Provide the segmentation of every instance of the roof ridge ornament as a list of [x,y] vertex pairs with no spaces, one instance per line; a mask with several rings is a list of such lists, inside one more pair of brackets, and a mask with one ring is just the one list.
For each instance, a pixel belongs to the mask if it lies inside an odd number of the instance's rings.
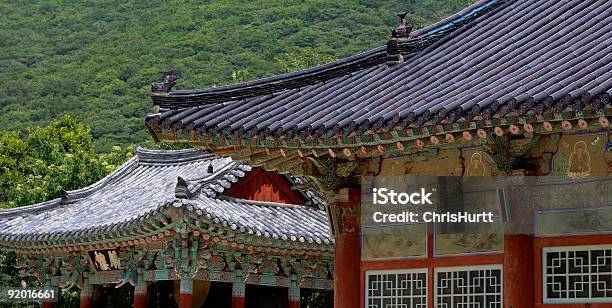
[[155,93],[169,93],[174,85],[176,84],[176,81],[180,78],[176,75],[175,75],[173,70],[169,70],[167,71],[160,71],[160,72],[164,78],[164,80],[160,83],[151,83],[151,91]]
[[395,15],[399,17],[400,23],[396,29],[392,30],[392,38],[409,38],[413,27],[411,21],[412,21],[411,17],[408,13],[408,12],[403,11]]
[[179,176],[177,178],[177,184],[175,188],[175,197],[178,198],[183,199],[187,199],[191,198],[191,194],[188,188],[188,184],[186,180]]
[[69,199],[69,195],[68,191],[62,188],[60,194],[60,204],[62,205],[66,205],[68,204],[70,200]]
[[402,44],[407,42],[411,39],[410,34],[413,28],[412,24],[412,20],[407,12],[404,11],[396,14],[400,20],[398,27],[392,30],[391,39],[387,43],[387,65],[390,66],[400,63],[404,62],[404,56],[403,56],[399,46]]

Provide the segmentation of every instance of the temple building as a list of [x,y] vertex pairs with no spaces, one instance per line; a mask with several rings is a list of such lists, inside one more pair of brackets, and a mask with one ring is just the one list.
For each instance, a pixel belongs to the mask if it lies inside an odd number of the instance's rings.
[[[299,307],[303,293],[334,291],[334,307],[515,307],[610,307],[612,303],[612,196],[608,176],[612,169],[612,140],[610,133],[612,82],[612,1],[485,0],[425,28],[413,31],[408,14],[398,14],[400,22],[385,46],[317,67],[245,83],[194,90],[171,90],[180,79],[168,70],[162,82],[151,84],[153,108],[144,123],[155,140],[190,145],[196,149],[173,151],[138,150],[136,156],[98,183],[40,204],[0,211],[0,249],[17,252],[21,274],[47,286],[80,290],[81,307],[92,307],[111,290],[133,294],[134,307],[170,305],[169,297],[181,307]],[[367,196],[373,176],[380,180],[398,176],[426,181],[432,175],[442,182],[442,198],[452,200],[457,190],[485,200],[499,228],[482,229],[434,222],[387,225],[373,224],[368,217]],[[464,210],[474,205],[466,201],[458,207]]]
[[[153,111],[146,117],[146,126],[155,140],[190,144],[267,170],[310,178],[312,186],[323,193],[329,206],[330,228],[334,238],[334,307],[610,307],[612,301],[612,217],[608,197],[600,198],[601,206],[594,212],[556,198],[563,184],[554,184],[543,196],[548,199],[545,208],[529,205],[499,206],[500,216],[506,219],[505,227],[485,238],[444,236],[435,224],[420,224],[408,232],[402,231],[394,248],[371,233],[361,218],[363,176],[548,176],[552,179],[608,176],[612,169],[610,129],[612,82],[612,1],[483,0],[431,26],[414,31],[406,14],[399,14],[400,23],[385,46],[317,67],[240,84],[193,90],[171,90],[178,79],[168,72],[163,82],[152,86]],[[523,222],[529,224],[525,233],[508,232]],[[523,183],[524,187],[541,187],[539,182],[533,185]]]
[[[295,186],[308,184],[307,178],[283,176],[195,149],[168,151],[160,151],[138,148],[135,156],[99,182],[83,189],[65,192],[62,197],[38,204],[0,211],[0,249],[17,252],[20,274],[48,287],[80,290],[80,307],[107,307],[105,293],[118,292],[133,295],[133,307],[151,307],[170,307],[177,304],[181,307],[300,307],[300,291],[317,290],[328,292],[332,287],[334,242],[330,234],[325,206],[320,194],[312,190],[296,191]],[[42,306],[51,307],[53,302],[45,302]]]

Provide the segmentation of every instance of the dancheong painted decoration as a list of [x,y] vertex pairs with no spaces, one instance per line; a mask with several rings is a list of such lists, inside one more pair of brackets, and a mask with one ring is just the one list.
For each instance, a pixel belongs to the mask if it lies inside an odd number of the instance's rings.
[[[141,150],[136,157],[99,183],[46,203],[0,212],[0,245],[22,254],[21,271],[57,286],[74,286],[87,290],[92,284],[133,284],[137,293],[147,289],[143,282],[176,280],[182,307],[192,307],[197,282],[230,282],[233,286],[232,308],[245,308],[245,286],[264,285],[285,288],[288,307],[299,307],[300,289],[334,289],[334,307],[516,307],[610,307],[612,301],[612,216],[608,185],[590,183],[592,177],[607,177],[612,170],[610,123],[612,112],[612,1],[488,0],[477,3],[433,25],[413,31],[409,15],[399,14],[400,22],[385,46],[314,68],[243,83],[203,89],[180,90],[180,79],[171,71],[164,72],[164,81],[152,85],[152,110],[145,118],[145,126],[156,141],[187,144],[215,155],[192,151],[160,152]],[[486,195],[504,226],[463,237],[431,223],[373,229],[361,220],[363,176],[538,176],[538,182],[522,182],[518,186],[538,194],[545,204],[534,204],[533,199],[510,200],[497,193]],[[600,205],[589,209],[565,194],[570,188],[557,179],[579,179],[578,193]],[[522,206],[507,205],[513,200]]]

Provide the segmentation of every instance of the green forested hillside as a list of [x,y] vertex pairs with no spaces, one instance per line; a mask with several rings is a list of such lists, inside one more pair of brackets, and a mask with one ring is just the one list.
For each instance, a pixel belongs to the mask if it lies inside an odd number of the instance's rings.
[[160,80],[159,69],[176,69],[182,77],[175,89],[192,88],[223,84],[277,74],[287,70],[287,62],[304,55],[318,61],[344,57],[385,44],[392,28],[397,25],[396,11],[406,10],[412,13],[415,26],[420,27],[438,20],[470,4],[473,0],[301,0],[213,1],[57,0],[35,1],[26,0],[0,1],[0,130],[21,130],[34,125],[44,125],[63,114],[70,113],[92,127],[97,149],[106,151],[116,144],[137,143],[149,139],[143,127],[143,117],[150,108],[149,83]]

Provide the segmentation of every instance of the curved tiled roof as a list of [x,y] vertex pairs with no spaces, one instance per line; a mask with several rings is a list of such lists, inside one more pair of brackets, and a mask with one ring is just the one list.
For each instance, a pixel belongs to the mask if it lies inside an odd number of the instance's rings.
[[[195,131],[201,134],[240,138],[275,136],[330,136],[357,134],[372,131],[420,126],[424,124],[447,123],[463,119],[500,117],[510,113],[542,112],[551,108],[558,112],[565,109],[582,110],[589,102],[595,110],[608,104],[612,89],[612,2],[589,0],[582,1],[528,0],[506,1],[483,1],[426,29],[412,33],[410,40],[389,45],[404,54],[404,62],[389,66],[385,64],[386,50],[381,48],[321,67],[244,84],[200,90],[153,94],[153,100],[162,110],[146,117],[147,125],[178,131]],[[292,82],[300,78],[309,81]]]
[[[184,207],[190,215],[197,216],[222,228],[226,227],[253,236],[307,243],[314,243],[331,245],[332,240],[328,231],[327,217],[325,211],[309,206],[255,202],[225,197],[221,193],[249,171],[252,167],[197,150],[157,151],[138,148],[137,155],[100,181],[83,189],[67,192],[60,198],[29,206],[0,210],[0,246],[12,247],[18,242],[56,243],[66,240],[83,243],[104,234],[130,229],[143,223],[157,222],[156,218],[168,207]],[[179,197],[177,180],[183,179],[190,198]]]
[[261,202],[228,197],[212,198],[205,196],[200,196],[192,203],[193,209],[197,214],[228,227],[233,230],[253,235],[262,236],[275,239],[322,244],[330,244],[328,225],[322,223],[323,212],[317,209],[298,205],[276,204],[268,202]]

